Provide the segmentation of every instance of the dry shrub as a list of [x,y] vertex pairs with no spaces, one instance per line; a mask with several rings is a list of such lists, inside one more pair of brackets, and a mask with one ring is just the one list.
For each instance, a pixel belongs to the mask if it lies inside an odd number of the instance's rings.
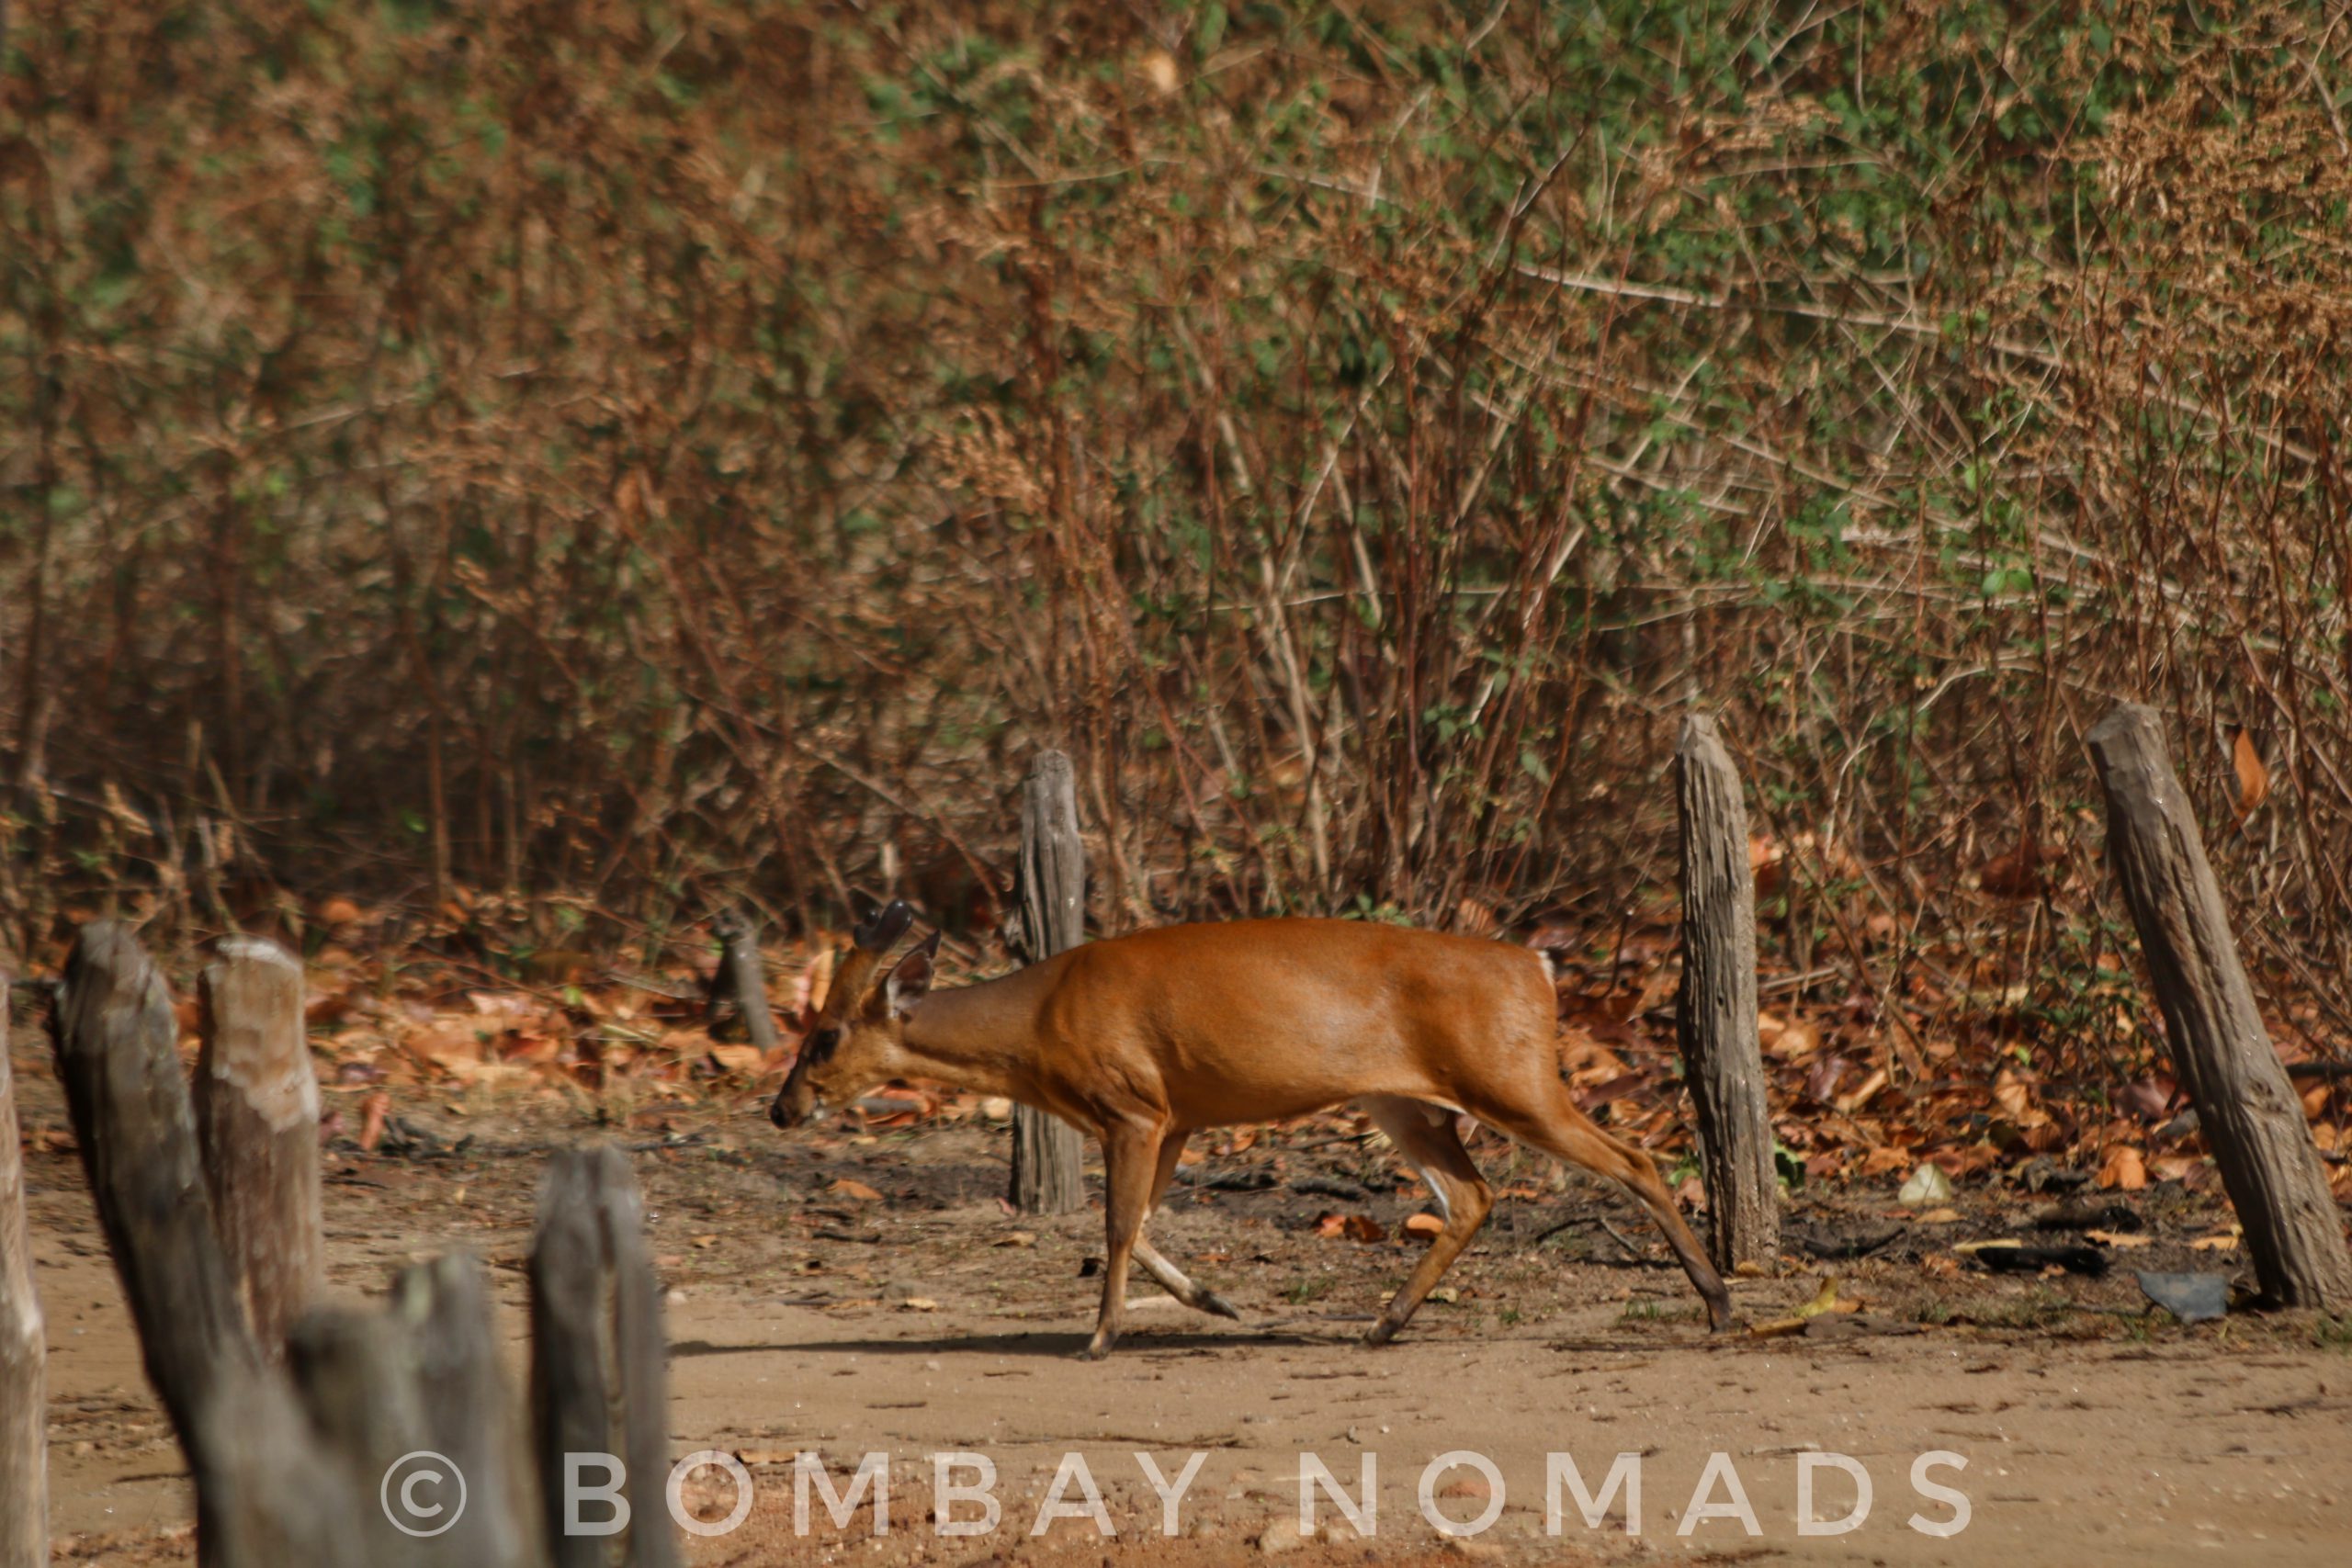
[[[2346,642],[2346,57],[2352,33],[2309,6],[1636,3],[1573,6],[570,4],[204,5],[40,0],[15,7],[0,142],[6,694],[16,806],[5,864],[28,937],[77,876],[202,919],[219,884],[565,888],[592,919],[659,928],[725,886],[803,919],[894,888],[962,919],[986,910],[1025,754],[1058,743],[1078,757],[1104,924],[1269,908],[1514,919],[1550,908],[1599,931],[1656,916],[1673,818],[1661,774],[1685,704],[1723,709],[1790,875],[1772,903],[1781,963],[1841,969],[1867,991],[2136,1046],[2100,973],[2116,953],[2080,733],[2118,696],[2162,705],[2266,978],[2312,1028],[2344,1017],[2352,642]],[[1978,868],[2026,852],[2034,897],[1988,897]],[[2267,770],[2267,799],[2239,816],[2238,734]]]

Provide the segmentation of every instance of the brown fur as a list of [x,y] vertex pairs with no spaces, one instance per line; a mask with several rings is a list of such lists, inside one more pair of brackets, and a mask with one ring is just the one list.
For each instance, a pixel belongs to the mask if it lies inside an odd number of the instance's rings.
[[877,982],[878,959],[845,964],[816,1022],[840,1035],[824,1060],[797,1063],[775,1101],[780,1126],[805,1121],[820,1102],[842,1103],[889,1078],[920,1076],[1011,1097],[1053,1112],[1099,1138],[1104,1152],[1109,1245],[1100,1319],[1087,1354],[1105,1354],[1117,1336],[1131,1256],[1188,1304],[1231,1314],[1222,1300],[1194,1286],[1146,1243],[1141,1233],[1189,1135],[1201,1128],[1275,1120],[1355,1100],[1425,1176],[1447,1210],[1445,1227],[1367,1337],[1381,1344],[1401,1327],[1487,1215],[1493,1194],[1454,1134],[1453,1111],[1464,1111],[1532,1146],[1626,1185],[1653,1213],[1719,1329],[1729,1322],[1728,1296],[1646,1155],[1598,1129],[1577,1106],[1556,1071],[1555,995],[1544,960],[1516,945],[1366,922],[1321,919],[1270,919],[1163,927],[1080,946],[998,980],[927,996],[929,959],[920,951]]

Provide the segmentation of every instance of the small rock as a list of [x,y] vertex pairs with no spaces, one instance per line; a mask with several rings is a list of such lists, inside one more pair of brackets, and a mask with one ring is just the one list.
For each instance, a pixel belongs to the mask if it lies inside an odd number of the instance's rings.
[[1292,1551],[1305,1544],[1309,1538],[1302,1535],[1295,1518],[1282,1518],[1270,1523],[1258,1536],[1257,1546],[1261,1554],[1272,1555]]
[[1954,1196],[1954,1190],[1949,1177],[1938,1167],[1930,1163],[1921,1163],[1900,1190],[1897,1201],[1904,1206],[1917,1209],[1927,1209],[1949,1204]]
[[2134,1271],[2143,1292],[2153,1302],[2167,1310],[2184,1325],[2222,1318],[2228,1313],[2228,1278],[2217,1273]]

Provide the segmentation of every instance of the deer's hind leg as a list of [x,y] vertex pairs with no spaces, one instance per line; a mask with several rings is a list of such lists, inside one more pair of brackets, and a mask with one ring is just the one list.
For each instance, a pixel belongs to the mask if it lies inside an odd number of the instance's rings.
[[1577,1106],[1566,1085],[1553,1078],[1543,1108],[1532,1112],[1522,1105],[1471,1105],[1472,1112],[1516,1139],[1551,1154],[1567,1163],[1614,1180],[1630,1190],[1651,1213],[1706,1307],[1713,1330],[1720,1332],[1731,1325],[1732,1313],[1727,1290],[1680,1213],[1672,1194],[1646,1153],[1603,1132]]
[[[1180,1303],[1199,1311],[1240,1322],[1242,1316],[1231,1303],[1216,1292],[1194,1283],[1182,1271],[1159,1253],[1139,1231],[1134,1244],[1134,1259]],[[1148,1228],[1149,1213],[1156,1211],[1170,1182],[1190,1133],[1171,1130],[1161,1142],[1145,1223]]]
[[1385,1345],[1401,1328],[1485,1221],[1493,1204],[1492,1190],[1473,1163],[1454,1130],[1453,1112],[1445,1107],[1401,1097],[1378,1096],[1363,1098],[1358,1103],[1430,1187],[1443,1217],[1443,1227],[1364,1338],[1367,1345]]

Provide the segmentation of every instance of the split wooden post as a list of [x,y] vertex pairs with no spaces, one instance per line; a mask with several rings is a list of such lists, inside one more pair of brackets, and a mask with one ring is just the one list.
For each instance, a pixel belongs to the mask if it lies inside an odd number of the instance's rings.
[[1695,713],[1684,720],[1677,750],[1677,797],[1680,833],[1683,968],[1677,1007],[1678,1039],[1694,1106],[1711,1223],[1713,1261],[1726,1273],[1741,1261],[1770,1262],[1780,1251],[1780,1196],[1758,1027],[1756,919],[1746,810],[1739,773],[1711,717]]
[[287,1328],[317,1294],[322,1277],[323,1245],[318,1134],[320,1096],[305,1038],[301,971],[298,962],[275,943],[249,935],[225,937],[200,976],[201,1044],[194,1087],[196,1122],[215,1220],[261,1354],[271,1360],[282,1356]]
[[69,956],[52,1025],[59,1069],[92,1192],[140,1338],[147,1372],[171,1418],[189,1464],[197,1495],[198,1562],[204,1565],[334,1561],[358,1501],[352,1483],[313,1440],[285,1382],[264,1365],[238,1300],[236,1277],[219,1244],[202,1172],[188,1089],[176,1051],[177,1024],[166,987],[127,926],[110,920],[84,926]]
[[[1019,920],[1027,962],[1036,963],[1083,942],[1086,866],[1076,811],[1074,770],[1068,755],[1048,749],[1036,754],[1024,784],[1018,875]],[[1023,1104],[1013,1110],[1010,1201],[1020,1213],[1044,1214],[1073,1212],[1085,1206],[1082,1169],[1083,1145],[1078,1131],[1052,1114]]]
[[0,1568],[38,1568],[47,1562],[45,1350],[44,1321],[33,1280],[18,1125],[14,1105],[8,1024],[9,976],[0,971]]
[[[570,1454],[612,1454],[627,1466],[621,1491],[631,1511],[618,1560],[633,1568],[674,1568],[679,1560],[665,1495],[669,1466],[665,1353],[658,1282],[644,1244],[642,1202],[627,1158],[617,1148],[603,1145],[556,1154],[542,1190],[530,1269],[534,1334],[532,1402],[548,1539],[557,1568],[606,1568],[615,1562],[615,1538],[565,1532]],[[619,1479],[590,1471],[578,1479],[592,1489]]]
[[[609,1148],[560,1155],[548,1182],[533,1262],[537,1432],[537,1466],[500,1366],[487,1274],[471,1258],[446,1258],[402,1273],[384,1311],[310,1310],[288,1328],[283,1366],[264,1358],[238,1300],[239,1277],[217,1237],[169,994],[129,930],[111,921],[85,926],[69,958],[54,1024],[59,1066],[93,1193],[155,1384],[187,1453],[197,1495],[198,1562],[208,1568],[313,1562],[365,1568],[437,1568],[453,1562],[495,1568],[545,1568],[553,1561],[676,1568],[666,1499],[667,1433],[660,1305],[636,1190],[624,1158]],[[621,1539],[563,1534],[566,1451],[614,1452],[627,1463],[633,1519]],[[207,978],[210,999],[234,1011],[235,976]],[[222,1026],[209,1039],[225,1046],[233,1032]]]
[[2092,728],[2086,739],[2108,802],[2109,852],[2134,920],[2178,1076],[2190,1096],[2242,1226],[2263,1296],[2275,1305],[2326,1308],[2352,1305],[2352,1253],[2298,1100],[2264,1026],[2191,807],[2165,755],[2157,715],[2143,705],[2120,704]]
[[733,908],[723,908],[713,918],[712,930],[723,943],[720,963],[712,986],[709,1013],[716,1020],[723,1002],[732,1004],[741,1016],[749,1043],[765,1054],[777,1048],[778,1035],[767,999],[756,925],[748,914]]

